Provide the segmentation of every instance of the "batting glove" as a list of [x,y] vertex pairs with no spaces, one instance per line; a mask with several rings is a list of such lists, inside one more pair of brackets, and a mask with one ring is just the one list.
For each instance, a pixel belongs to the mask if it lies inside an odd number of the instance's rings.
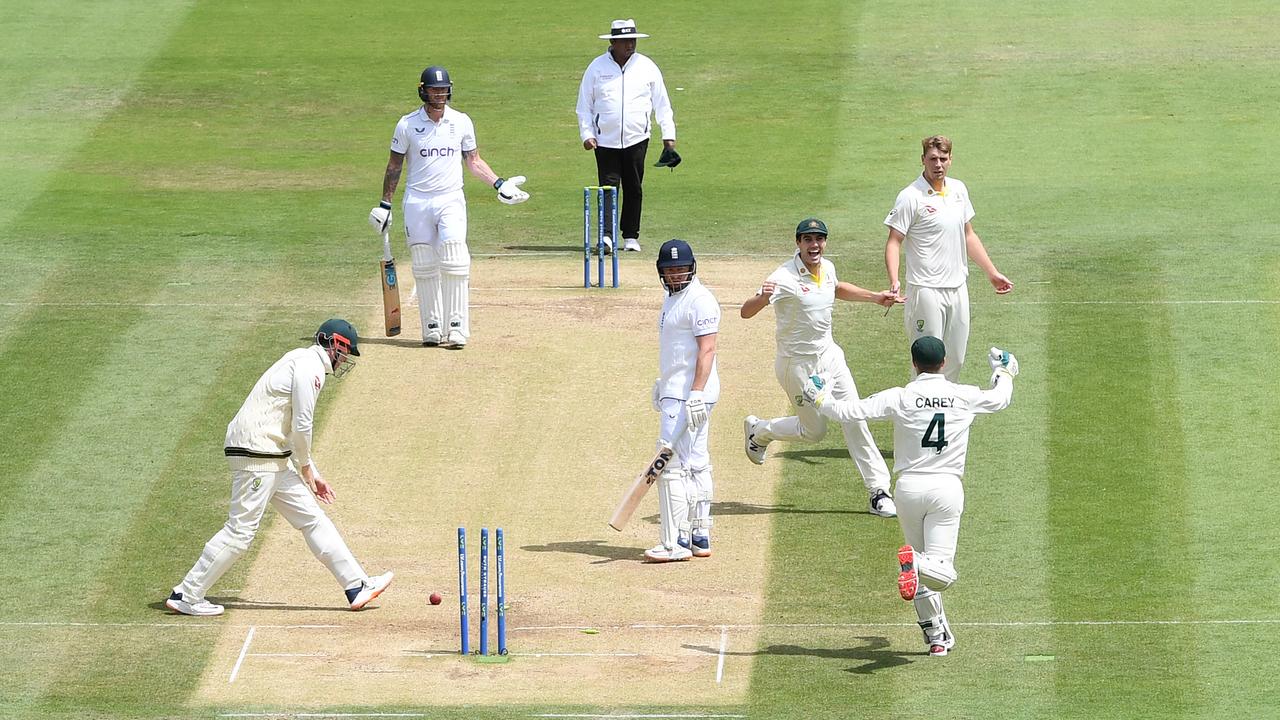
[[688,417],[688,424],[690,431],[696,432],[706,424],[709,418],[709,413],[703,398],[703,391],[690,391],[689,397],[686,401],[685,406]]
[[816,408],[820,408],[825,399],[825,381],[819,375],[813,375],[808,378],[802,391],[803,399],[810,403]]
[[525,176],[515,176],[509,179],[499,178],[495,181],[493,186],[497,192],[499,200],[505,204],[513,205],[521,203],[529,199],[529,194],[521,189],[520,185],[527,181]]
[[1019,373],[1019,365],[1015,356],[1008,352],[992,346],[989,351],[989,360],[993,373],[1000,372],[1006,372],[1012,377],[1016,377]]
[[369,217],[370,224],[378,234],[386,233],[391,224],[393,219],[393,215],[390,202],[382,201],[379,205],[371,210]]

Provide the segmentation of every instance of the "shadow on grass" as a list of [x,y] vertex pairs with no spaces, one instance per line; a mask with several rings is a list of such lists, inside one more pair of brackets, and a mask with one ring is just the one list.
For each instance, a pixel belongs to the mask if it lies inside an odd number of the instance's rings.
[[522,546],[522,550],[533,552],[554,552],[579,554],[603,558],[591,564],[598,564],[622,560],[642,561],[644,548],[610,545],[601,540],[581,540],[577,541],[554,542],[541,545],[534,545]]
[[[856,674],[871,674],[875,672],[911,664],[916,658],[921,657],[921,653],[890,649],[890,643],[887,638],[879,636],[860,636],[856,638],[866,643],[864,646],[852,648],[814,648],[797,645],[771,645],[755,651],[745,652],[724,652],[728,656],[743,657],[766,656],[783,656],[810,657],[827,660],[852,660],[863,661],[862,665],[846,668],[844,672]],[[685,644],[683,648],[712,655],[720,655],[719,648]]]
[[[246,600],[238,597],[220,597],[210,596],[206,598],[211,602],[222,605],[229,610],[271,610],[352,612],[349,606],[338,602],[331,606],[293,605],[263,601]],[[173,612],[167,608],[164,601],[158,601],[147,604],[149,608],[161,611],[175,617],[184,617],[179,613]],[[368,605],[360,612],[369,612],[377,609],[377,605]]]
[[[798,449],[780,451],[771,455],[810,464],[816,464],[815,459],[820,458],[829,458],[851,460],[847,448],[800,448]],[[894,458],[893,450],[878,449],[887,462]]]

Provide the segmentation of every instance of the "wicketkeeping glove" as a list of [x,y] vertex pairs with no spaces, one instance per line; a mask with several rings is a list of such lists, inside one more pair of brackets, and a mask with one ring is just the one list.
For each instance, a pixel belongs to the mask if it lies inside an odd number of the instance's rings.
[[379,205],[371,210],[369,218],[369,222],[378,234],[386,233],[392,222],[393,216],[390,202],[382,201]]
[[685,406],[688,417],[688,427],[691,432],[696,432],[707,423],[709,417],[709,413],[705,404],[702,391],[690,391],[689,397],[686,401]]
[[521,203],[529,199],[529,194],[519,187],[526,181],[526,176],[515,176],[509,179],[499,178],[495,181],[493,186],[497,192],[499,200],[505,204],[513,205]]
[[666,148],[665,146],[660,155],[659,160],[655,163],[654,167],[666,167],[673,168],[680,164],[682,157],[678,154],[674,148]]
[[802,391],[803,399],[810,403],[815,407],[820,407],[825,399],[825,391],[824,393],[825,381],[819,375],[813,375],[808,378]]
[[989,351],[989,360],[993,373],[1001,371],[1007,372],[1012,377],[1016,377],[1019,372],[1019,367],[1017,359],[1011,353],[992,346]]

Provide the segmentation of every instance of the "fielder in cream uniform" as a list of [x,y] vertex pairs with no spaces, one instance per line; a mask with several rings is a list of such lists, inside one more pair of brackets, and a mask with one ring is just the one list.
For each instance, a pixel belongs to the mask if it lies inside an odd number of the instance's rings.
[[660,416],[659,444],[671,447],[675,456],[658,480],[660,511],[660,543],[644,553],[647,562],[670,562],[710,556],[711,505],[713,488],[711,463],[708,446],[709,418],[721,391],[715,359],[721,311],[717,300],[696,276],[696,261],[689,243],[674,238],[661,245],[656,263],[660,279],[667,292],[659,322],[659,377],[654,383],[652,401]]
[[[825,437],[828,422],[810,405],[803,404],[802,389],[810,374],[830,378],[833,397],[857,397],[857,389],[840,346],[834,342],[831,331],[835,299],[869,302],[888,307],[899,301],[888,291],[876,293],[837,279],[833,263],[823,257],[827,241],[827,227],[820,219],[806,218],[796,228],[797,254],[767,277],[759,292],[743,304],[740,315],[748,320],[770,304],[775,310],[777,351],[774,374],[798,414],[766,420],[750,414],[744,422],[746,456],[755,464],[763,464],[768,444],[774,440],[817,442]],[[841,424],[847,448],[861,475],[869,496],[870,512],[883,517],[894,517],[894,503],[889,494],[890,473],[865,422],[854,421]]]
[[905,250],[907,277],[904,323],[909,342],[924,336],[940,337],[950,353],[945,375],[950,381],[957,381],[964,363],[970,326],[969,299],[967,285],[968,261],[971,257],[984,271],[998,295],[1011,292],[1014,286],[993,264],[971,222],[975,214],[967,188],[963,182],[947,176],[951,163],[951,141],[943,135],[923,139],[922,175],[901,191],[884,223],[889,229],[885,252],[886,268],[891,289],[896,294],[900,292],[899,277],[900,252]]
[[955,643],[944,612],[941,593],[958,579],[954,564],[964,497],[962,479],[965,468],[969,428],[977,415],[998,412],[1012,403],[1013,379],[1019,371],[1016,357],[995,347],[988,352],[992,371],[989,390],[954,383],[941,374],[946,362],[946,350],[941,340],[929,335],[916,340],[911,347],[912,363],[917,375],[907,386],[884,390],[863,400],[827,398],[822,377],[807,380],[804,395],[824,416],[840,422],[889,418],[894,422],[895,471],[899,473],[895,497],[906,544],[899,549],[899,593],[904,600],[913,601],[930,656],[945,656]]
[[461,165],[496,189],[501,203],[518,204],[530,198],[519,186],[526,180],[522,175],[506,179],[497,176],[478,152],[474,126],[469,116],[448,106],[453,85],[445,68],[433,65],[424,70],[417,90],[424,106],[400,119],[392,136],[389,161],[385,172],[382,202],[370,212],[370,223],[379,234],[386,232],[392,221],[391,204],[405,161],[409,167],[403,202],[405,231],[415,277],[424,346],[435,347],[443,344],[452,349],[462,349],[470,338],[469,313],[469,281],[471,260],[467,244],[467,218]]
[[356,560],[332,522],[316,501],[331,504],[336,497],[332,488],[321,476],[310,453],[315,405],[328,373],[340,378],[355,365],[352,356],[359,356],[357,331],[345,320],[332,319],[319,326],[313,345],[288,352],[262,375],[227,428],[225,449],[232,475],[230,510],[225,525],[207,542],[199,559],[166,601],[166,606],[177,613],[200,616],[220,615],[224,608],[205,599],[207,592],[250,546],[269,502],[302,535],[314,555],[327,567],[341,585],[352,610],[359,610],[383,592],[394,576],[389,572],[371,579]]

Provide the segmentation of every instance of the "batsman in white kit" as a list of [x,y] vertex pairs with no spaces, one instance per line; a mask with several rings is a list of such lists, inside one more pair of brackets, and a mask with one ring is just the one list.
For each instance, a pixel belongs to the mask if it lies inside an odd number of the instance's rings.
[[884,223],[889,228],[885,251],[886,268],[892,293],[900,294],[898,271],[900,254],[905,253],[907,277],[904,324],[909,343],[920,337],[931,336],[941,339],[950,354],[944,375],[953,382],[958,381],[965,359],[970,325],[969,295],[967,286],[968,262],[971,258],[984,272],[998,295],[1013,291],[1013,283],[995,267],[971,222],[975,214],[966,184],[947,175],[951,165],[952,142],[946,136],[936,135],[922,140],[922,174],[899,193]]
[[659,322],[659,376],[652,389],[652,406],[660,415],[659,445],[672,448],[674,458],[659,476],[660,531],[659,544],[644,553],[647,562],[671,562],[711,556],[711,506],[713,490],[712,468],[708,445],[710,416],[721,391],[716,364],[717,335],[722,312],[715,297],[696,276],[696,261],[689,243],[674,238],[661,245],[656,263],[659,277],[667,292]]
[[941,593],[953,584],[958,576],[954,563],[964,499],[962,479],[964,473],[969,429],[977,415],[998,412],[1012,403],[1013,379],[1019,372],[1017,360],[1009,353],[993,347],[988,354],[992,372],[989,390],[954,383],[941,374],[947,359],[943,341],[929,335],[917,339],[911,346],[912,363],[917,375],[907,386],[888,389],[861,400],[829,397],[824,379],[815,375],[806,382],[804,397],[825,416],[841,422],[890,418],[894,423],[895,471],[899,473],[895,495],[900,523],[906,542],[898,551],[900,597],[913,602],[930,656],[945,656],[956,644],[944,611]]
[[[768,306],[775,308],[777,352],[774,365],[775,375],[797,414],[765,420],[749,414],[744,421],[745,452],[753,464],[763,464],[769,444],[774,440],[821,442],[827,431],[827,419],[803,401],[802,390],[809,375],[819,375],[830,379],[832,396],[857,398],[857,388],[841,347],[832,339],[832,314],[835,300],[871,302],[888,308],[899,301],[893,293],[870,291],[837,279],[834,265],[824,257],[828,236],[827,225],[817,218],[806,218],[796,226],[796,255],[780,266],[765,280],[758,293],[743,303],[740,313],[747,320]],[[846,445],[868,491],[870,513],[884,517],[895,516],[894,502],[890,495],[890,473],[865,422],[853,421],[841,424]]]
[[165,603],[170,610],[187,615],[210,616],[223,614],[224,608],[205,599],[208,591],[247,549],[254,538],[269,503],[295,528],[301,532],[310,550],[331,572],[344,591],[351,610],[359,610],[389,587],[394,575],[391,571],[372,578],[365,572],[317,501],[330,505],[335,499],[334,491],[317,469],[311,450],[315,403],[329,373],[339,379],[354,367],[353,356],[360,356],[356,329],[343,319],[330,319],[320,326],[311,346],[289,351],[262,375],[227,428],[224,451],[232,473],[230,509],[226,523],[206,544],[200,557]]
[[462,349],[470,338],[469,311],[469,284],[471,260],[467,242],[467,217],[461,166],[494,187],[501,202],[514,205],[527,201],[530,195],[519,187],[527,179],[523,176],[500,178],[479,155],[474,126],[469,116],[449,106],[453,87],[447,70],[437,65],[424,69],[417,90],[423,106],[399,119],[392,137],[381,202],[370,212],[370,222],[380,237],[392,225],[392,202],[405,162],[409,168],[403,200],[404,224],[416,284],[423,346]]

